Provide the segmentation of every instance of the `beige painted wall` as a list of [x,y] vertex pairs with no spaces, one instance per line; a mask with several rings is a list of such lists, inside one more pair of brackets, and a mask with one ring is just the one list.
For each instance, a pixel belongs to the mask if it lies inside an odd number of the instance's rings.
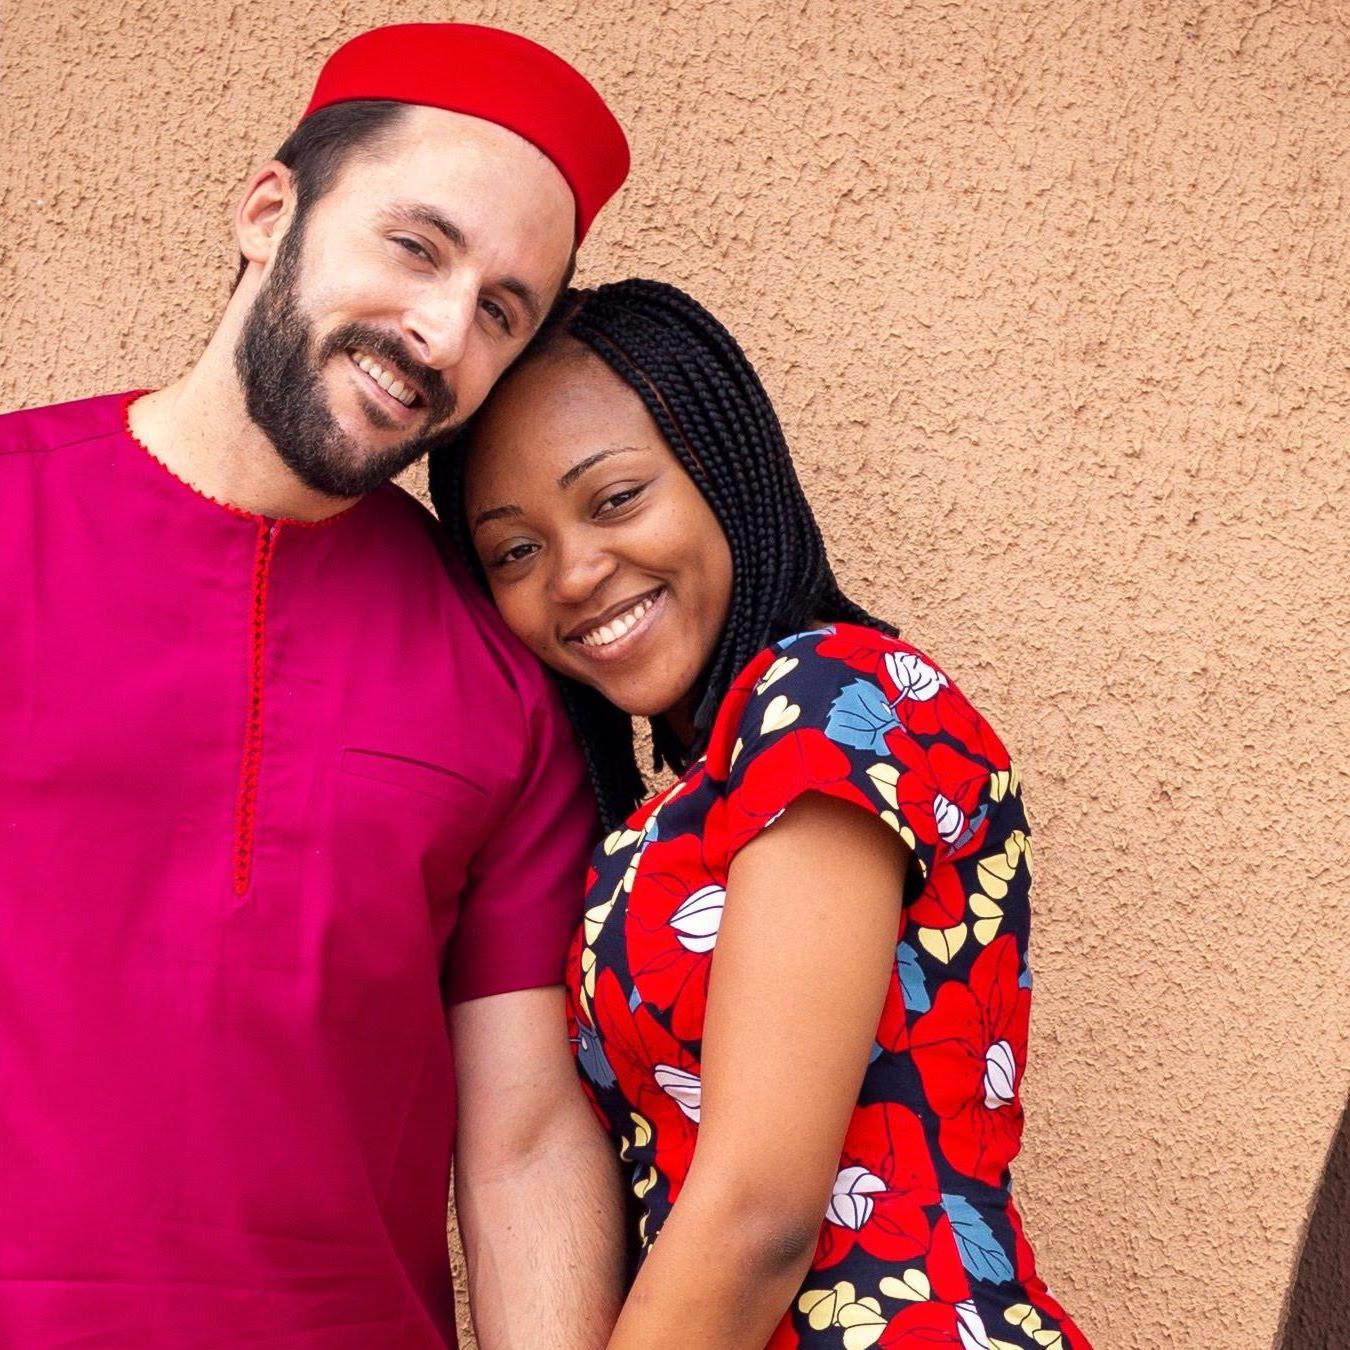
[[[1038,846],[1037,995],[1020,1195],[1047,1275],[1102,1350],[1252,1350],[1269,1345],[1307,1206],[1350,1085],[1350,810],[1347,295],[1350,266],[1350,28],[1344,0],[791,0],[489,0],[416,12],[517,26],[581,63],[631,128],[635,174],[585,248],[583,281],[642,271],[684,283],[730,324],[762,367],[848,584],[952,670],[1003,731],[1025,769]],[[283,138],[322,56],[356,29],[414,13],[377,0],[3,0],[0,201],[0,406],[16,406],[166,380],[191,361],[232,278],[227,216],[237,184]]]

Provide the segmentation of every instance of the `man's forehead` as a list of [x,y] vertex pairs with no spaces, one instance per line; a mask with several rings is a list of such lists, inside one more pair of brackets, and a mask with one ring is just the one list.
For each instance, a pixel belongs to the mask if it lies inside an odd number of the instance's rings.
[[395,226],[424,229],[440,237],[453,252],[474,255],[497,283],[518,294],[534,327],[541,319],[568,270],[574,246],[575,201],[559,170],[536,147],[506,129],[473,117],[436,109],[410,108],[407,116],[377,143],[349,156],[332,187],[316,205],[320,213],[374,227]]
[[[543,215],[552,209],[575,214],[576,201],[560,169],[536,146],[515,132],[480,118],[439,108],[409,108],[407,113],[361,155],[352,155],[352,166],[365,162],[367,182],[373,176],[401,183],[401,192],[413,196],[439,188],[451,192],[467,181],[497,198],[528,198],[532,211]],[[351,188],[359,190],[354,179],[363,175],[352,174]],[[416,182],[408,180],[408,174],[417,174]]]
[[424,157],[433,164],[439,157],[449,161],[469,160],[486,165],[518,166],[527,164],[532,171],[556,181],[571,201],[572,192],[564,176],[551,159],[530,141],[506,127],[479,117],[442,109],[417,106],[408,108],[392,129],[389,137],[375,151],[376,157]]

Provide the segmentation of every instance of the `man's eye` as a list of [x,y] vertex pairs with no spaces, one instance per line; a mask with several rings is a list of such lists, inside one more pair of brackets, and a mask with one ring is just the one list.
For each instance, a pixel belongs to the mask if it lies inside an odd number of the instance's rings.
[[434,261],[429,252],[419,241],[407,237],[395,236],[394,240],[402,248],[410,254],[421,260],[429,262]]
[[507,333],[511,332],[510,316],[496,301],[489,299],[482,300],[482,306],[492,319]]

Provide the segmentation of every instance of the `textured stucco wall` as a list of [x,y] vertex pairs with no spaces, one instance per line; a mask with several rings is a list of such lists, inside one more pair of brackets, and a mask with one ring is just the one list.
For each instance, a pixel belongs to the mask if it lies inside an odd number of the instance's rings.
[[[485,1],[475,7],[424,6],[417,17],[462,17],[520,28],[579,61],[632,129],[636,171],[585,249],[583,281],[640,271],[683,282],[728,321],[763,368],[848,584],[950,668],[994,719],[1023,763],[1038,847],[1037,995],[1020,1195],[1048,1278],[1106,1350],[1253,1350],[1270,1345],[1304,1217],[1350,1085],[1350,810],[1346,296],[1350,270],[1350,22],[1343,0],[847,0]],[[0,406],[14,406],[169,379],[196,354],[233,275],[227,216],[238,184],[283,138],[323,54],[361,26],[415,16],[405,4],[318,0],[3,0],[0,184]]]

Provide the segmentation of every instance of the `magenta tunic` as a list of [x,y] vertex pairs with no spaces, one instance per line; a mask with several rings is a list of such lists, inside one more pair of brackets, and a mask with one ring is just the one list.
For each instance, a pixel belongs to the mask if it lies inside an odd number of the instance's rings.
[[557,982],[579,904],[592,818],[579,758],[548,681],[469,582],[443,559],[432,518],[402,490],[386,486],[324,525],[266,521],[197,495],[130,437],[124,394],[0,417],[0,1181],[0,1346],[15,1350],[423,1350],[455,1343],[444,1223],[456,1104],[445,1003]]

